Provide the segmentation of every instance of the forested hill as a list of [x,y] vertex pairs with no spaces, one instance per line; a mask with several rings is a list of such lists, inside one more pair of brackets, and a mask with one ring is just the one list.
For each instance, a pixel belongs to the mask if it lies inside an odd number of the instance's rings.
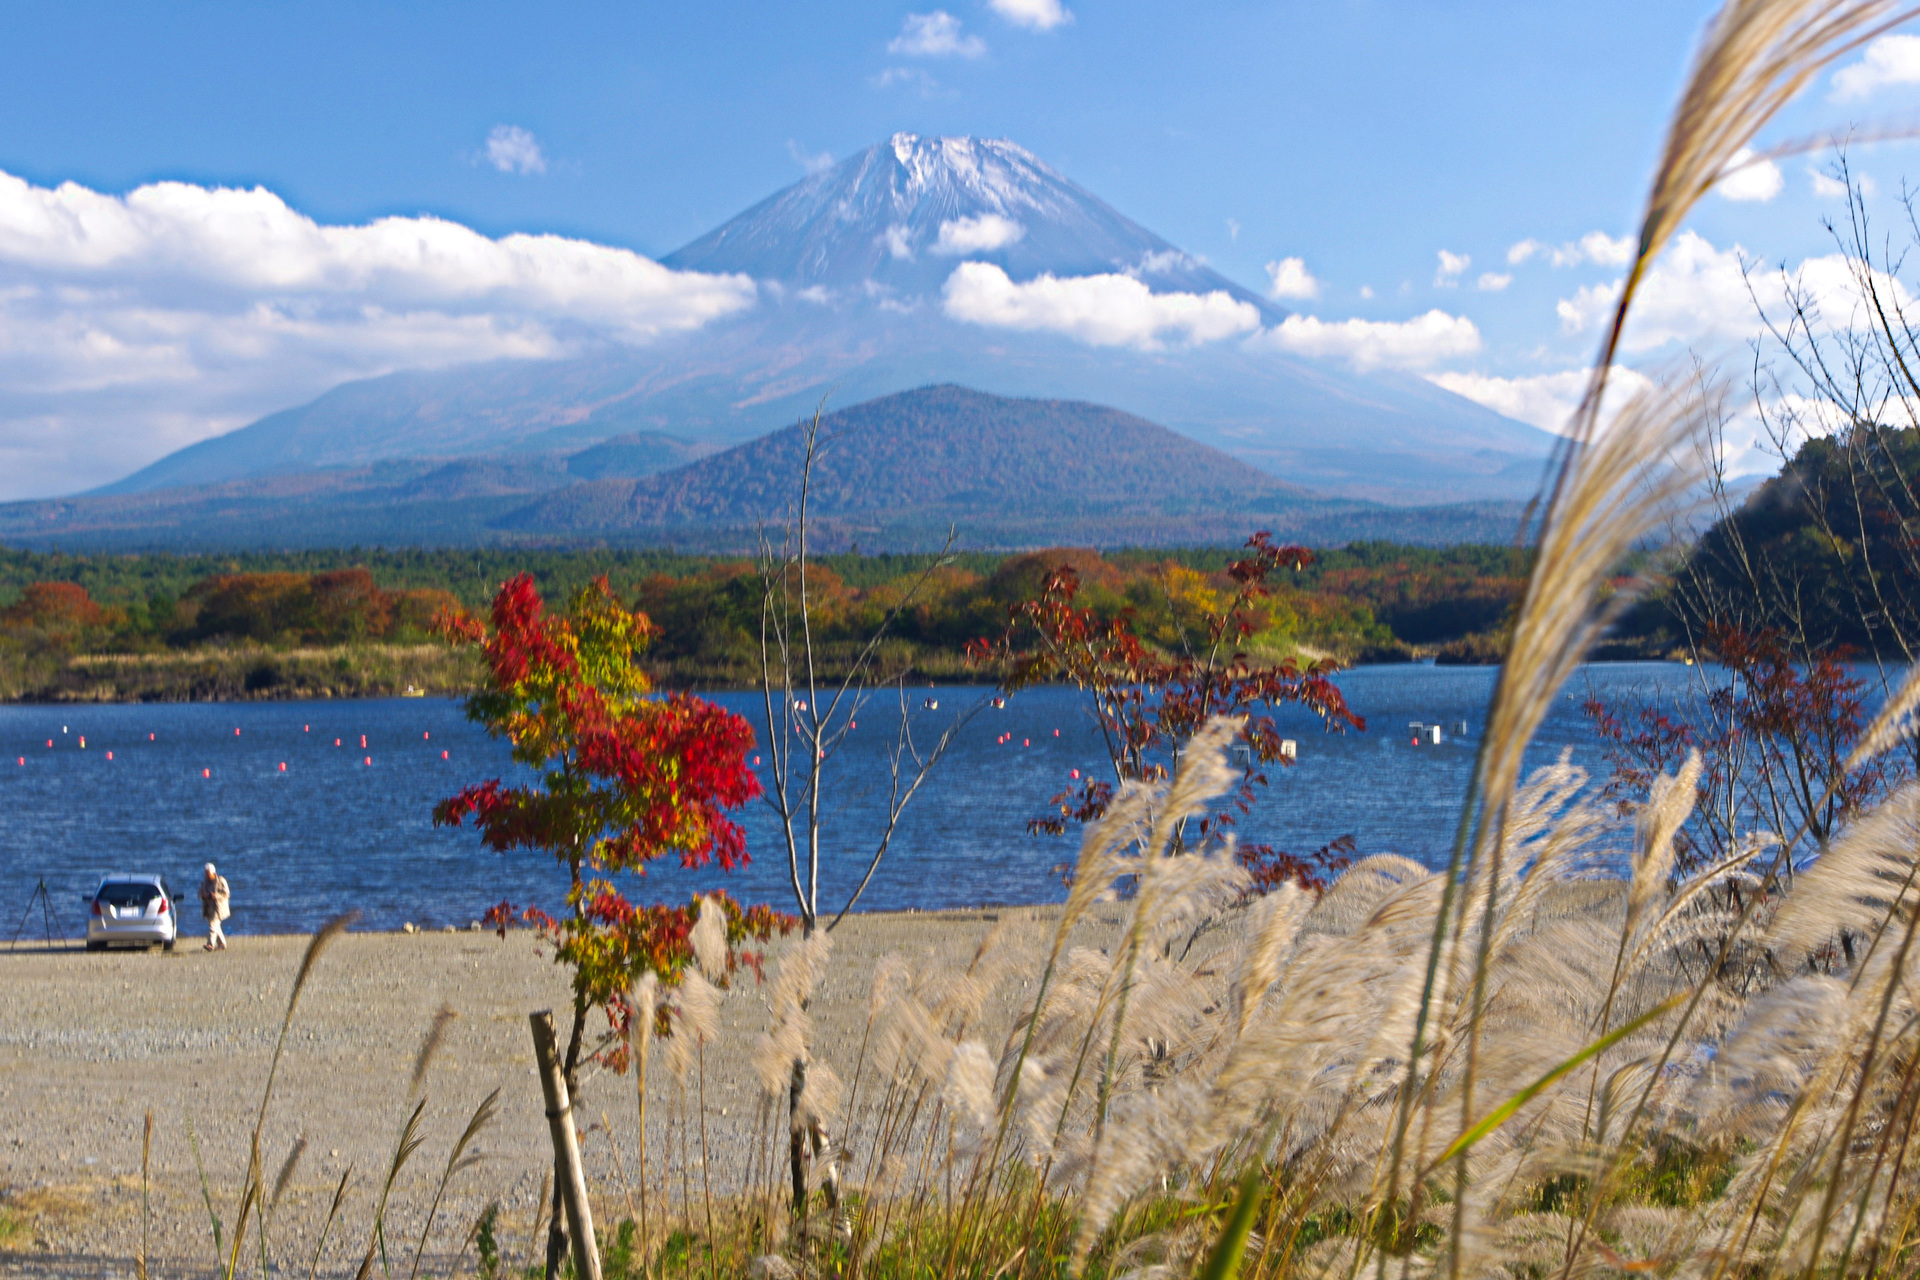
[[1920,430],[1859,423],[1840,432],[1804,442],[1780,471],[1720,517],[1673,567],[1670,588],[1636,608],[1621,629],[1634,640],[1666,648],[1705,635],[1710,627],[1773,633],[1799,654],[1845,651],[1905,660],[1920,647],[1920,501],[1915,478],[1920,475]]
[[[820,549],[920,550],[943,545],[950,529],[960,547],[1237,545],[1251,529],[1266,528],[1283,540],[1323,546],[1367,539],[1436,545],[1508,542],[1522,517],[1518,503],[1488,502],[1409,508],[1311,493],[1182,434],[1111,407],[1080,401],[1002,397],[939,384],[852,406],[826,417],[812,489],[813,542]],[[573,453],[401,460],[152,491],[0,505],[0,541],[43,548],[244,550],[365,546],[635,545],[736,553],[752,550],[763,528],[782,526],[798,492],[804,430],[793,425],[722,453],[658,432],[622,435]]]
[[[1080,516],[1120,519],[1167,516],[1177,520],[1233,511],[1365,506],[1319,498],[1205,445],[1131,414],[1083,401],[1006,398],[945,384],[887,396],[831,414],[823,420],[809,498],[813,516],[891,523],[959,523],[1007,528]],[[777,521],[794,499],[805,447],[805,429],[798,424],[666,473],[634,480],[608,480],[551,494],[511,518],[512,526],[532,530],[614,530]]]

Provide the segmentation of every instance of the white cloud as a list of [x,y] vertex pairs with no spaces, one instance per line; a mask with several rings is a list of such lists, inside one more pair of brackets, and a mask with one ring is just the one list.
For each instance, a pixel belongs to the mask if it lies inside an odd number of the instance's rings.
[[[1587,388],[1590,372],[1584,368],[1508,379],[1471,372],[1442,372],[1426,375],[1431,382],[1515,420],[1557,433],[1563,430]],[[1651,380],[1636,370],[1616,365],[1610,374],[1604,402],[1603,420],[1633,395],[1651,386]]]
[[1167,274],[1178,271],[1198,269],[1204,267],[1206,261],[1174,247],[1163,250],[1151,250],[1145,253],[1135,265],[1125,269],[1125,274],[1137,277]]
[[[1848,191],[1847,183],[1834,174],[1810,168],[1807,172],[1814,196],[1829,199],[1846,197]],[[1864,196],[1871,197],[1877,193],[1877,185],[1869,175],[1855,171],[1850,173],[1850,178]]]
[[674,271],[627,250],[549,235],[488,236],[433,217],[388,218],[357,226],[321,226],[267,192],[159,182],[116,197],[68,183],[49,190],[0,172],[0,441],[12,443],[0,496],[42,495],[104,482],[172,450],[311,397],[349,378],[491,358],[557,356],[590,339],[640,343],[664,333],[691,329],[753,304],[756,288],[747,278]]
[[960,19],[943,10],[937,10],[926,14],[909,14],[903,23],[901,33],[887,45],[889,53],[905,56],[939,57],[956,56],[970,58],[979,57],[986,52],[985,42],[977,36],[962,36]]
[[1560,299],[1556,304],[1556,313],[1560,319],[1562,332],[1569,335],[1577,335],[1595,326],[1612,311],[1619,295],[1619,282],[1581,287],[1573,297]]
[[485,158],[499,172],[526,175],[546,172],[547,162],[539,143],[531,132],[521,127],[503,124],[495,126],[490,132],[486,143]]
[[897,260],[911,261],[914,256],[909,229],[901,224],[894,224],[889,226],[883,234],[882,240],[891,257]]
[[1717,194],[1731,201],[1764,203],[1772,200],[1784,188],[1784,178],[1777,164],[1770,159],[1757,158],[1750,148],[1742,147],[1735,153],[1715,187]]
[[810,177],[834,168],[835,160],[830,152],[809,153],[794,140],[790,139],[786,143],[789,154],[803,169]]
[[1369,285],[1363,285],[1359,291],[1359,296],[1364,300],[1371,300],[1375,295],[1373,288]]
[[[1668,346],[1729,346],[1756,337],[1762,328],[1756,306],[1779,318],[1789,303],[1789,283],[1817,308],[1824,323],[1835,328],[1862,328],[1869,318],[1847,261],[1838,253],[1802,260],[1785,279],[1779,270],[1757,269],[1750,276],[1741,269],[1747,260],[1739,245],[1721,251],[1694,231],[1684,231],[1646,273],[1622,342],[1628,353],[1644,353]],[[1610,317],[1620,287],[1617,282],[1585,287],[1556,305],[1565,332],[1576,334],[1594,331]],[[1903,309],[1912,305],[1912,297],[1898,280],[1878,275],[1875,287]]]
[[1058,332],[1094,346],[1160,347],[1166,338],[1198,344],[1257,331],[1260,317],[1255,307],[1220,290],[1202,295],[1190,293],[1153,293],[1145,283],[1129,275],[1107,274],[1061,278],[1048,274],[1017,284],[997,265],[970,261],[957,266],[942,288],[946,314],[961,321],[990,327]]
[[990,0],[990,6],[998,14],[1013,24],[1037,30],[1050,30],[1073,21],[1073,14],[1058,0]]
[[1025,235],[1025,228],[1018,222],[998,214],[987,213],[979,215],[944,221],[940,225],[934,250],[936,254],[955,256],[998,250],[1015,243]]
[[1505,378],[1470,372],[1441,372],[1428,375],[1429,381],[1508,417],[1551,431],[1559,431],[1567,420],[1585,388],[1588,375],[1584,369],[1527,377]]
[[1304,300],[1318,297],[1321,283],[1309,273],[1302,258],[1290,257],[1269,263],[1265,267],[1270,280],[1269,296],[1278,299]]
[[1548,250],[1551,265],[1557,268],[1586,264],[1616,267],[1625,266],[1633,260],[1637,242],[1629,237],[1611,237],[1600,231],[1586,233],[1577,241],[1564,243],[1558,247]]
[[1504,290],[1511,284],[1513,277],[1511,273],[1503,273],[1485,272],[1480,275],[1476,282],[1476,288],[1482,291],[1491,292],[1496,292]]
[[1401,323],[1352,319],[1331,322],[1308,316],[1291,315],[1253,340],[1293,354],[1319,358],[1338,358],[1360,369],[1383,367],[1418,369],[1477,352],[1482,344],[1479,332],[1471,321],[1436,309]]
[[1507,250],[1506,260],[1509,265],[1521,265],[1548,247],[1536,239],[1528,238],[1515,243]]
[[1230,239],[1236,242],[1241,229],[1241,224],[1235,219],[1230,217],[1224,220],[1230,235]]
[[1880,37],[1869,44],[1861,61],[1840,68],[1832,77],[1832,99],[1838,102],[1866,97],[1885,86],[1920,84],[1920,36],[1895,34]]
[[1456,254],[1443,249],[1438,251],[1438,267],[1434,282],[1437,286],[1450,287],[1456,283],[1459,277],[1471,264],[1471,255]]
[[1638,243],[1632,236],[1610,237],[1600,231],[1593,231],[1582,237],[1578,244],[1586,261],[1596,265],[1623,267],[1634,261],[1638,248]]
[[[1591,372],[1582,368],[1529,376],[1505,378],[1467,372],[1442,372],[1426,375],[1431,382],[1501,414],[1557,434],[1564,431],[1587,388]],[[1728,415],[1721,421],[1718,442],[1729,475],[1771,474],[1779,470],[1780,459],[1748,397],[1734,396],[1723,405]],[[1769,398],[1766,409],[1777,425],[1790,420],[1796,436],[1826,435],[1846,424],[1831,401],[1808,399],[1795,393]],[[1616,364],[1610,372],[1601,414],[1600,431],[1606,431],[1617,414],[1635,396],[1653,387],[1653,380],[1637,370]]]

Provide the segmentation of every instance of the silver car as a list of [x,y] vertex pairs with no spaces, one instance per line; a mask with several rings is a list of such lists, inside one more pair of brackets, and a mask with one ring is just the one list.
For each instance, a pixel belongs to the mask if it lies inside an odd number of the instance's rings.
[[101,950],[112,944],[147,946],[158,944],[168,951],[174,950],[177,934],[179,897],[170,893],[162,877],[157,875],[121,873],[105,876],[96,891],[86,900],[89,907],[86,944],[88,950]]

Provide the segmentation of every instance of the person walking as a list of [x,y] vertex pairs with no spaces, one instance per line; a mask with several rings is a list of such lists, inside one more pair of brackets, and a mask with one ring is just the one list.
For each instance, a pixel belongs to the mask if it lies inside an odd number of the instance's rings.
[[214,864],[208,862],[204,869],[204,877],[199,889],[199,897],[205,919],[208,923],[208,940],[203,949],[210,951],[227,949],[227,941],[221,923],[230,916],[230,889],[227,880],[218,874]]

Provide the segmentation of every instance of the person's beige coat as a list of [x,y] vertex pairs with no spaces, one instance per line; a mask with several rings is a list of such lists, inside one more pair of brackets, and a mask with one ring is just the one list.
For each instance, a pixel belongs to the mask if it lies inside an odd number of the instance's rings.
[[228,883],[223,876],[216,876],[212,881],[202,880],[199,891],[199,895],[204,918],[224,920],[230,917],[230,891]]

